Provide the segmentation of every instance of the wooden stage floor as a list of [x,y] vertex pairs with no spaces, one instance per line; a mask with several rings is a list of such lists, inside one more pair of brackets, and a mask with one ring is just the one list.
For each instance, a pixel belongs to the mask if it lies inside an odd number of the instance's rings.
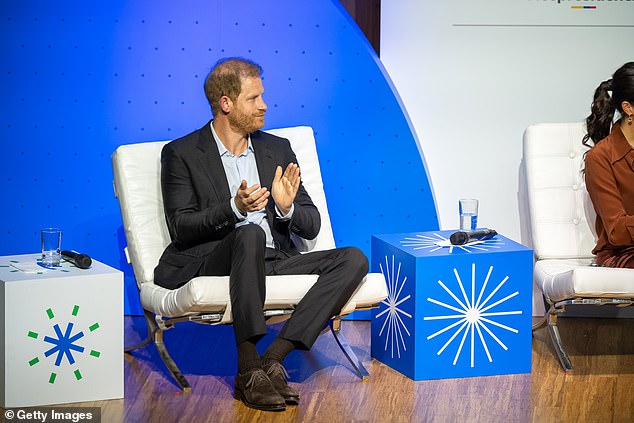
[[[301,404],[276,413],[251,410],[232,398],[236,351],[231,327],[183,324],[165,333],[165,341],[173,357],[193,387],[192,395],[181,395],[159,358],[155,348],[150,345],[125,356],[125,399],[76,404],[72,406],[100,406],[103,423],[130,422],[369,422],[602,422],[634,422],[634,319],[593,319],[569,318],[560,320],[561,333],[576,371],[567,376],[559,365],[545,327],[533,333],[532,374],[525,374],[415,382],[370,357],[370,322],[345,321],[342,329],[351,345],[371,374],[370,380],[363,382],[357,377],[330,333],[322,334],[310,352],[293,351],[285,362],[292,384],[301,392]],[[125,340],[127,345],[138,342],[146,332],[143,317],[125,317]],[[280,327],[272,326],[269,335],[260,344],[267,345]]]

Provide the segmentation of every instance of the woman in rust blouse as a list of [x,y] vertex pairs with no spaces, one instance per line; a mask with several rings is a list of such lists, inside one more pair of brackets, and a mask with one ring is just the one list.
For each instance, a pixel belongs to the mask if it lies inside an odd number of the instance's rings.
[[[601,83],[595,92],[590,115],[586,118],[587,132],[582,142],[591,148],[585,156],[585,176],[586,186],[597,214],[596,227],[598,242],[593,251],[597,258],[597,264],[604,266],[634,268],[634,62],[629,62],[617,70],[610,79]],[[615,110],[619,112],[619,119],[614,123]]]

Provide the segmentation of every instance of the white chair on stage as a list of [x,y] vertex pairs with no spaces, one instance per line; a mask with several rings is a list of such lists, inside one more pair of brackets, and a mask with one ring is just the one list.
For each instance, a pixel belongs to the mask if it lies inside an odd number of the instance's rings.
[[[170,291],[153,283],[153,272],[163,251],[170,241],[164,213],[160,182],[160,153],[166,142],[149,142],[119,146],[112,156],[115,191],[119,201],[127,244],[126,255],[133,268],[139,291],[140,299],[148,325],[148,337],[140,344],[126,349],[128,352],[153,342],[156,346],[164,363],[179,385],[184,393],[191,393],[191,387],[170,356],[163,341],[163,331],[172,328],[177,323],[187,321],[210,324],[231,324],[232,318],[229,291],[229,277],[196,277],[178,289]],[[311,127],[292,127],[266,131],[289,140],[301,167],[303,184],[320,212],[322,221],[320,233],[315,240],[309,241],[298,239],[294,240],[301,251],[333,249],[335,244],[324,192],[313,132]],[[354,311],[372,308],[388,297],[384,276],[380,273],[369,273],[337,316],[333,316],[329,326],[336,340],[357,373],[363,379],[368,376],[368,372],[347,343],[340,330],[341,317]],[[268,276],[266,280],[267,292],[265,304],[265,316],[270,324],[289,317],[294,307],[317,280],[317,275],[289,275],[283,276]]]
[[543,294],[548,306],[546,321],[558,357],[565,371],[571,372],[573,367],[560,338],[557,322],[558,315],[565,311],[567,305],[580,304],[611,305],[619,307],[630,305],[634,302],[634,269],[617,269],[593,266],[594,258],[591,252],[595,244],[594,223],[596,215],[586,190],[582,173],[584,152],[588,149],[581,144],[586,125],[581,123],[552,123],[531,125],[525,131],[523,141],[523,164],[525,185],[520,181],[520,201],[526,200],[526,207],[520,207],[523,220],[528,228],[526,244],[531,244],[535,254],[534,281]]

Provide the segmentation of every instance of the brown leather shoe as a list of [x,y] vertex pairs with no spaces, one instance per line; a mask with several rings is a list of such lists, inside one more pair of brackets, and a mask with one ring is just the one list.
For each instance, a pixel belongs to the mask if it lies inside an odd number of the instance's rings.
[[259,368],[255,368],[236,375],[234,386],[234,398],[240,400],[249,407],[260,410],[269,411],[285,411],[285,400],[277,391],[273,386],[271,381],[263,369]]
[[287,404],[295,405],[299,403],[300,396],[298,391],[288,385],[287,380],[288,374],[282,364],[277,361],[271,360],[269,361],[265,361],[262,366],[276,391],[282,396]]

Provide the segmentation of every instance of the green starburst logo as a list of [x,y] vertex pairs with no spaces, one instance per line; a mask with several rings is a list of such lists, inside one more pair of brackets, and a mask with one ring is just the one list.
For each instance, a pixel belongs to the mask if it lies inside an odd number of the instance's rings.
[[[77,354],[89,354],[90,356],[98,359],[102,353],[92,349],[88,350],[82,345],[85,340],[86,334],[91,334],[100,328],[100,324],[96,322],[83,330],[77,330],[74,323],[69,320],[65,324],[55,323],[52,326],[53,333],[41,337],[40,334],[34,331],[28,331],[27,336],[35,340],[42,339],[40,340],[51,347],[44,352],[42,360],[37,356],[28,361],[29,366],[32,367],[40,363],[41,361],[50,357],[49,361],[54,361],[54,371],[51,372],[48,382],[53,385],[65,361],[76,381],[82,380],[81,370],[77,367],[75,358]],[[56,315],[51,307],[45,311],[49,321],[54,321]],[[79,314],[80,308],[78,305],[74,305],[71,315],[76,318]]]

